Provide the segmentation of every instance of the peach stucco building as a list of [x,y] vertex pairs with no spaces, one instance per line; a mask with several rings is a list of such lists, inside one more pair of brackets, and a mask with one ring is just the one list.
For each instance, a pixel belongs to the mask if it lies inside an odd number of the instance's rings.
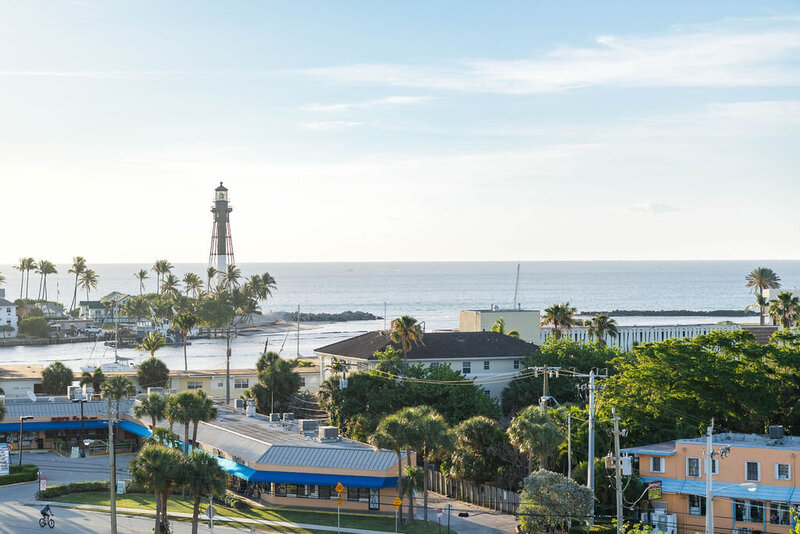
[[[713,450],[725,452],[712,460],[715,530],[719,532],[739,534],[788,533],[792,522],[790,508],[800,505],[800,487],[797,482],[798,454],[800,450],[800,437],[784,436],[782,427],[772,427],[770,435],[726,433],[713,435]],[[623,451],[638,457],[640,476],[645,483],[661,481],[662,498],[649,501],[640,511],[642,519],[664,526],[662,531],[669,534],[688,534],[705,531],[706,492],[705,469],[706,437],[701,437],[630,448]]]

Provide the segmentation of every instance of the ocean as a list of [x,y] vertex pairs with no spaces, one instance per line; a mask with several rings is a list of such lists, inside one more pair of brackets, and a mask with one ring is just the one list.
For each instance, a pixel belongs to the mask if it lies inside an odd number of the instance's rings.
[[[238,265],[245,276],[269,271],[278,284],[272,298],[262,305],[262,311],[289,311],[318,312],[365,311],[384,317],[384,305],[388,318],[409,314],[424,322],[427,330],[457,328],[460,309],[487,309],[493,304],[505,309],[513,306],[517,262],[416,262],[410,263],[248,263]],[[777,272],[785,289],[800,288],[800,260],[763,261],[521,262],[517,301],[526,309],[542,309],[555,303],[568,301],[580,311],[641,310],[742,310],[754,301],[752,294],[745,286],[745,275],[757,266],[766,265]],[[113,350],[98,344],[89,343],[57,346],[0,348],[0,363],[61,360],[75,368],[113,359]],[[282,355],[293,357],[297,352],[297,334],[241,336],[233,341],[233,367],[251,367],[267,341],[271,350],[283,349]],[[112,291],[139,294],[138,282],[133,276],[140,268],[149,269],[152,264],[88,264],[99,276],[98,288],[89,294],[92,301]],[[312,357],[315,348],[361,332],[384,327],[384,320],[329,324],[300,334],[300,355]],[[189,348],[190,368],[223,368],[225,348],[222,340],[195,340]],[[48,297],[70,305],[74,278],[67,273],[69,265],[57,265],[59,274],[48,277]],[[706,323],[729,319],[713,317],[618,317],[619,324]],[[1,265],[0,270],[6,277],[6,296],[11,300],[19,296],[20,274],[9,265]],[[183,367],[182,348],[170,347],[158,352],[171,368]],[[206,264],[176,264],[174,272],[180,279],[188,271],[204,276]],[[40,277],[31,272],[29,295],[35,298]],[[146,291],[155,291],[155,276],[146,281]],[[141,358],[137,351],[120,349],[122,355]],[[86,293],[79,290],[78,300],[86,300]]]

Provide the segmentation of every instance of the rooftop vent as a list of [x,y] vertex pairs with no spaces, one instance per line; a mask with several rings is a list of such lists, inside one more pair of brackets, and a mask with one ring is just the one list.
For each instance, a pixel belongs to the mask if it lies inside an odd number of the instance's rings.
[[318,430],[318,436],[320,441],[336,441],[338,438],[338,428],[334,426],[321,426]]
[[279,423],[281,420],[281,414],[279,413],[270,413],[269,416],[269,421],[273,423]]
[[245,407],[245,400],[243,399],[235,399],[235,408],[238,410],[244,409]]
[[256,410],[255,403],[254,399],[249,399],[247,400],[246,411],[246,416],[249,417],[254,417],[256,414]]
[[778,440],[784,438],[784,427],[780,425],[770,425],[769,428],[769,439],[774,440]]
[[318,421],[311,419],[302,419],[298,421],[298,429],[300,434],[312,436],[317,433],[318,425]]
[[148,387],[147,390],[148,395],[153,394],[151,393],[156,393],[162,396],[164,395],[164,388],[162,387]]
[[294,413],[283,413],[282,416],[283,422],[290,422],[295,420],[295,416]]

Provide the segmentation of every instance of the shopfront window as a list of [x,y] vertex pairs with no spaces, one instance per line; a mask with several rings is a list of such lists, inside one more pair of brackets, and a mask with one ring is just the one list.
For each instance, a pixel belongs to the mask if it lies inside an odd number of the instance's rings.
[[790,511],[789,505],[782,503],[770,503],[770,523],[777,525],[790,525]]
[[278,497],[286,497],[287,495],[287,485],[285,484],[276,483],[275,486],[275,495]]

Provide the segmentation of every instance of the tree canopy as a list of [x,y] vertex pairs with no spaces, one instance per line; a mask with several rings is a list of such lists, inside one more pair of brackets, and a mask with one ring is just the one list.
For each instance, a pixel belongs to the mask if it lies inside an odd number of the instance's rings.
[[154,357],[150,357],[140,364],[137,372],[137,376],[140,387],[145,390],[149,387],[166,387],[169,377],[169,369],[163,361]]
[[66,395],[68,386],[72,385],[74,378],[73,371],[65,366],[62,362],[57,361],[42,370],[42,388],[45,393],[52,395]]

